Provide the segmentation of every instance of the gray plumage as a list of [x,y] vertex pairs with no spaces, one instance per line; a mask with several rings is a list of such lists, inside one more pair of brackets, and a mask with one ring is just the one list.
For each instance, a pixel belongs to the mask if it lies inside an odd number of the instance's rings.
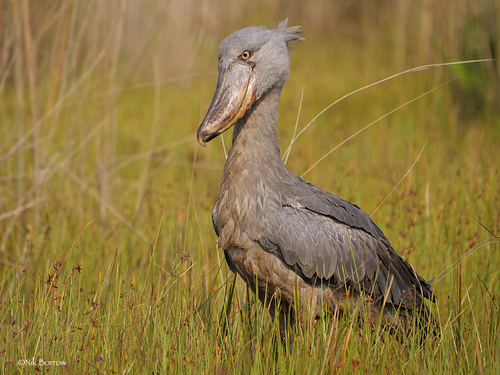
[[368,315],[375,318],[383,311],[383,322],[394,325],[406,322],[411,312],[416,311],[425,322],[428,313],[423,298],[434,300],[433,289],[405,260],[394,251],[390,243],[369,215],[357,206],[315,186],[290,172],[281,159],[276,127],[280,94],[289,72],[289,43],[301,40],[299,27],[286,28],[286,20],[273,30],[262,27],[250,27],[237,31],[222,41],[218,50],[219,64],[219,78],[211,105],[198,131],[198,140],[203,144],[234,125],[233,141],[224,170],[219,195],[212,212],[213,224],[231,270],[239,274],[271,309],[274,315],[274,296],[280,296],[281,314],[297,310],[297,287],[304,301],[315,301],[313,314],[325,306],[332,311],[346,311],[349,299],[356,305],[360,297],[367,296],[374,304]]

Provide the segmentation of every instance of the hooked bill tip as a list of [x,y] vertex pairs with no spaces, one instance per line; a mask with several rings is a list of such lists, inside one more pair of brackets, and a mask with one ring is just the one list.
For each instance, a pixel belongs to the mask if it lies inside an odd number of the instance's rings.
[[206,142],[205,144],[203,132],[198,132],[197,137],[197,139],[200,145],[203,145],[201,146],[206,147]]

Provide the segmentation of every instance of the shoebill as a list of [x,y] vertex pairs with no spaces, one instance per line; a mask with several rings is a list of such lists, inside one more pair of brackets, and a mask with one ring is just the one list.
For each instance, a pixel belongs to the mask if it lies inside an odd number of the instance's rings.
[[280,154],[277,130],[278,107],[281,92],[289,74],[290,43],[301,40],[299,27],[286,27],[286,20],[273,30],[262,27],[249,27],[235,32],[222,41],[218,49],[218,80],[209,109],[197,132],[198,141],[203,145],[234,126],[232,142],[223,173],[219,195],[212,211],[212,220],[218,238],[218,246],[222,248],[231,271],[238,274],[268,307],[272,316],[279,314],[281,332],[285,329],[285,318],[294,323],[295,314],[303,315],[305,309],[314,316],[323,312],[346,313],[362,306],[363,316],[375,322],[380,316],[384,325],[409,327],[412,317],[417,316],[420,323],[431,319],[423,299],[435,300],[433,288],[395,250],[371,217],[356,205],[336,196],[293,174],[284,163]]

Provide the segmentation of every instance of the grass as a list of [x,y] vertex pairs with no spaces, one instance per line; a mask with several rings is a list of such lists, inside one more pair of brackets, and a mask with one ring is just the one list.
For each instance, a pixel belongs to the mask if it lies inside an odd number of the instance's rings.
[[[194,0],[183,8],[148,0],[140,10],[128,1],[52,3],[45,7],[25,0],[3,2],[0,96],[0,279],[0,372],[5,373],[278,373],[500,373],[499,263],[500,201],[498,145],[500,141],[500,118],[495,96],[498,91],[494,64],[486,63],[473,70],[439,67],[402,76],[349,97],[322,114],[295,142],[286,163],[298,176],[304,174],[316,161],[353,134],[389,111],[454,78],[458,80],[392,113],[340,147],[305,175],[309,181],[359,205],[370,214],[388,197],[373,217],[396,248],[425,278],[433,278],[474,247],[479,249],[434,286],[439,301],[430,308],[441,324],[440,334],[421,345],[417,334],[404,345],[378,328],[356,324],[357,315],[310,321],[295,333],[292,347],[281,344],[278,327],[242,281],[229,272],[212,227],[210,211],[216,199],[225,157],[219,138],[202,150],[193,136],[210,102],[216,79],[216,48],[221,39],[238,28],[254,24],[276,25],[284,10],[275,2],[245,3],[239,8],[226,4],[208,9]],[[454,13],[442,21],[439,10],[393,9],[387,3],[381,12],[357,7],[342,9],[325,1],[317,10],[302,4],[287,12],[291,24],[302,24],[307,41],[296,45],[280,107],[279,130],[282,152],[290,145],[300,105],[299,130],[333,101],[350,92],[401,71],[424,64],[491,57],[486,47],[477,57],[461,54],[458,21],[468,17],[481,48],[490,33],[467,15]],[[478,93],[483,95],[466,111],[467,92]],[[428,17],[437,22],[433,33],[418,22]],[[400,22],[405,13],[420,15]],[[230,144],[230,132],[224,135],[226,147]]]

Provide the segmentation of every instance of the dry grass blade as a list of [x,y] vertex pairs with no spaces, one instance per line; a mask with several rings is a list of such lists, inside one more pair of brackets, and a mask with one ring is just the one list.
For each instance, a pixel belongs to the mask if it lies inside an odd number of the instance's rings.
[[452,272],[458,267],[474,253],[478,250],[486,246],[500,243],[500,238],[496,235],[476,218],[466,211],[459,207],[462,211],[472,218],[491,234],[495,238],[490,238],[482,242],[468,250],[465,254],[461,256],[449,266],[429,281],[428,280],[429,284],[434,284],[442,280]]
[[420,158],[426,146],[427,142],[427,140],[426,140],[420,152],[414,162],[405,174],[401,179],[391,191],[377,207],[371,214],[370,216],[373,216],[376,212],[387,200],[407,176],[409,174]]
[[192,134],[172,142],[171,142],[155,147],[151,150],[146,150],[146,151],[131,155],[125,158],[113,165],[110,169],[110,174],[113,174],[135,162],[141,159],[148,158],[151,151],[152,155],[163,152],[167,150],[179,147],[196,140],[196,134]]
[[321,375],[323,375],[325,371],[326,363],[330,349],[331,342],[335,326],[332,322],[331,327],[328,342],[326,347],[324,357],[321,371]]
[[419,96],[405,103],[382,116],[355,133],[346,139],[328,152],[315,163],[304,173],[300,176],[303,177],[309,172],[324,159],[341,146],[356,136],[376,123],[381,120],[400,109],[421,98],[439,89],[440,88],[445,86],[457,78],[451,80],[430,90]]
[[41,197],[34,200],[15,209],[0,215],[0,221],[6,219],[10,217],[18,214],[23,211],[28,209],[46,200],[46,197]]
[[137,216],[143,203],[148,178],[150,171],[153,154],[154,145],[157,139],[159,131],[159,118],[160,96],[160,88],[159,84],[160,78],[159,68],[157,59],[155,59],[153,63],[156,80],[154,99],[153,120],[153,125],[146,154],[145,161],[138,183],[138,191],[135,204],[135,216]]
[[294,132],[291,139],[290,144],[285,152],[283,159],[284,159],[284,163],[287,164],[288,158],[290,154],[293,144],[297,138],[295,137],[297,130],[301,112],[303,100],[304,88],[302,88],[301,92],[301,96],[299,106],[297,117],[294,129]]
[[114,215],[128,227],[141,238],[145,241],[149,242],[150,240],[143,232],[133,226],[131,222],[121,214],[110,204],[106,201],[101,198],[98,193],[91,188],[83,181],[76,176],[73,172],[66,168],[65,170],[66,174],[81,186],[84,190],[88,192],[97,200],[108,210]]
[[459,208],[470,217],[476,221],[479,224],[495,238],[499,241],[500,241],[500,238],[495,234],[487,227],[476,218],[468,212],[463,209],[460,206]]
[[446,63],[441,63],[425,65],[413,68],[396,74],[378,81],[369,85],[365,86],[350,93],[345,95],[332,103],[325,108],[319,113],[301,130],[297,136],[292,139],[291,143],[295,142],[298,137],[318,118],[329,109],[341,101],[357,93],[369,88],[390,80],[408,73],[416,72],[436,67],[448,66],[466,64],[485,62],[490,62],[495,60],[493,59],[480,59],[478,60],[474,60],[462,61]]
[[434,284],[444,279],[445,278],[458,267],[473,254],[478,250],[486,246],[496,244],[500,244],[500,241],[495,240],[491,238],[485,241],[472,248],[460,257],[444,270],[433,278],[428,281],[429,284]]
[[225,158],[226,160],[227,158],[227,152],[225,144],[224,137],[222,134],[220,137],[222,145]]
[[32,126],[33,142],[33,155],[34,177],[37,179],[39,167],[39,136],[37,123],[38,121],[38,104],[36,100],[36,89],[37,81],[36,83],[35,51],[32,37],[30,17],[30,8],[27,0],[23,0],[21,7],[25,51],[27,76],[28,76],[29,96]]
[[64,101],[74,93],[77,89],[90,75],[104,56],[104,52],[101,52],[93,62],[90,67],[86,70],[78,80],[64,95],[60,97],[58,101],[50,110],[45,113],[43,117],[38,119],[38,120],[31,129],[22,136],[15,145],[10,148],[4,155],[0,157],[0,165],[7,159],[14,154],[39,127],[49,118],[61,108]]
[[[351,317],[351,321],[347,335],[345,343],[343,350],[341,359],[339,364],[344,363],[348,345],[350,340],[353,327],[355,321],[354,317]],[[342,368],[340,365],[337,371],[337,375],[339,374]],[[359,313],[358,309],[357,312],[358,313]]]

